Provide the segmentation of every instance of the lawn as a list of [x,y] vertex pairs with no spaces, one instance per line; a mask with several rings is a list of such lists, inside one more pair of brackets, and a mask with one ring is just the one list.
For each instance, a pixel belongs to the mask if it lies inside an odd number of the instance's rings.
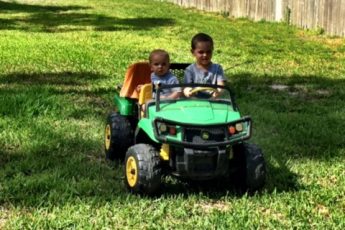
[[[316,31],[304,31],[282,23],[254,22],[244,19],[229,19],[220,14],[205,13],[192,9],[183,9],[165,2],[149,0],[28,0],[0,1],[0,229],[286,229],[345,229],[345,39],[321,35]],[[161,195],[154,197],[141,197],[127,193],[123,181],[123,168],[120,163],[105,161],[103,149],[103,130],[107,113],[114,109],[112,101],[116,84],[121,84],[127,65],[147,58],[153,48],[163,48],[169,52],[173,62],[193,62],[190,52],[190,38],[200,30],[213,36],[215,43],[214,62],[223,64],[230,86],[235,92],[242,114],[251,115],[254,122],[254,133],[251,141],[259,145],[264,152],[268,170],[267,183],[261,192],[253,194],[239,193],[232,189],[191,187],[173,178],[166,178]]]

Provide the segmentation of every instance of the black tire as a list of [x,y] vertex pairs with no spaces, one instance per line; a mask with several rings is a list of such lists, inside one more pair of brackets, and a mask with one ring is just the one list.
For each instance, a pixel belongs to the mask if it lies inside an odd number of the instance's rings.
[[233,147],[234,155],[234,159],[230,163],[230,168],[234,169],[234,172],[231,177],[237,185],[241,186],[245,189],[249,191],[254,191],[258,190],[263,187],[265,183],[266,173],[266,165],[261,149],[257,145],[249,143],[243,143]]
[[123,160],[126,152],[129,147],[133,144],[133,131],[131,127],[130,123],[127,118],[115,112],[113,112],[108,115],[106,124],[105,129],[105,138],[104,136],[105,144],[105,155],[107,159],[112,160],[118,159]]
[[160,187],[161,183],[161,177],[162,173],[160,165],[160,159],[158,151],[150,145],[146,144],[136,144],[128,149],[126,154],[124,170],[125,170],[125,182],[126,186],[130,192],[137,194],[141,194],[152,195],[157,193]]

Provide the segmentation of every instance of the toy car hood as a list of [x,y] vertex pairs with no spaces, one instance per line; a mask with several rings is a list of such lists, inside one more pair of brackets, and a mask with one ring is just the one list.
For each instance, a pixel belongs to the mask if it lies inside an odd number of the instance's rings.
[[150,116],[163,118],[172,121],[187,123],[196,124],[215,124],[226,123],[235,120],[240,119],[240,115],[239,112],[233,110],[233,108],[227,104],[222,102],[210,101],[191,100],[189,101],[182,101],[168,102],[166,103],[162,102],[160,106],[160,110],[156,111],[154,106],[150,107]]

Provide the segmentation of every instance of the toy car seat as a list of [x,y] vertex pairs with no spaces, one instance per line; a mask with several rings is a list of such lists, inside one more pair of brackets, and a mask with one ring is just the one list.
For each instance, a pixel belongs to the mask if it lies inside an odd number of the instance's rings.
[[140,111],[140,117],[144,117],[145,115],[146,106],[146,102],[147,102],[152,99],[152,93],[153,87],[151,83],[149,83],[144,85],[143,85],[140,90],[138,103]]
[[129,66],[126,73],[124,82],[120,92],[120,96],[134,99],[138,99],[139,97],[139,93],[137,90],[137,86],[140,85],[144,85],[151,82],[150,76],[151,72],[149,64],[146,62],[139,62],[133,64]]

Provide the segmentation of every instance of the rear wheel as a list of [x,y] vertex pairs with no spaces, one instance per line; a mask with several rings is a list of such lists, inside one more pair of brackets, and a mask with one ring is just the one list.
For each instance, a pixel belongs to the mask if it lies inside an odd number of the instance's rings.
[[265,183],[266,171],[266,166],[264,158],[261,149],[257,145],[249,143],[242,143],[244,144],[237,145],[233,147],[234,153],[234,159],[230,163],[230,169],[234,170],[231,176],[237,184],[241,185],[246,189],[250,191],[254,191],[259,189],[263,187]]
[[128,148],[133,142],[133,131],[131,127],[130,123],[127,118],[115,112],[113,112],[108,115],[107,122],[105,128],[105,137],[104,135],[105,143],[105,152],[106,158],[112,160],[119,159],[123,159]]
[[146,144],[136,144],[128,149],[125,160],[125,183],[130,192],[141,194],[146,194],[150,195],[155,194],[159,190],[161,183],[161,171],[159,153],[155,148],[150,145]]

